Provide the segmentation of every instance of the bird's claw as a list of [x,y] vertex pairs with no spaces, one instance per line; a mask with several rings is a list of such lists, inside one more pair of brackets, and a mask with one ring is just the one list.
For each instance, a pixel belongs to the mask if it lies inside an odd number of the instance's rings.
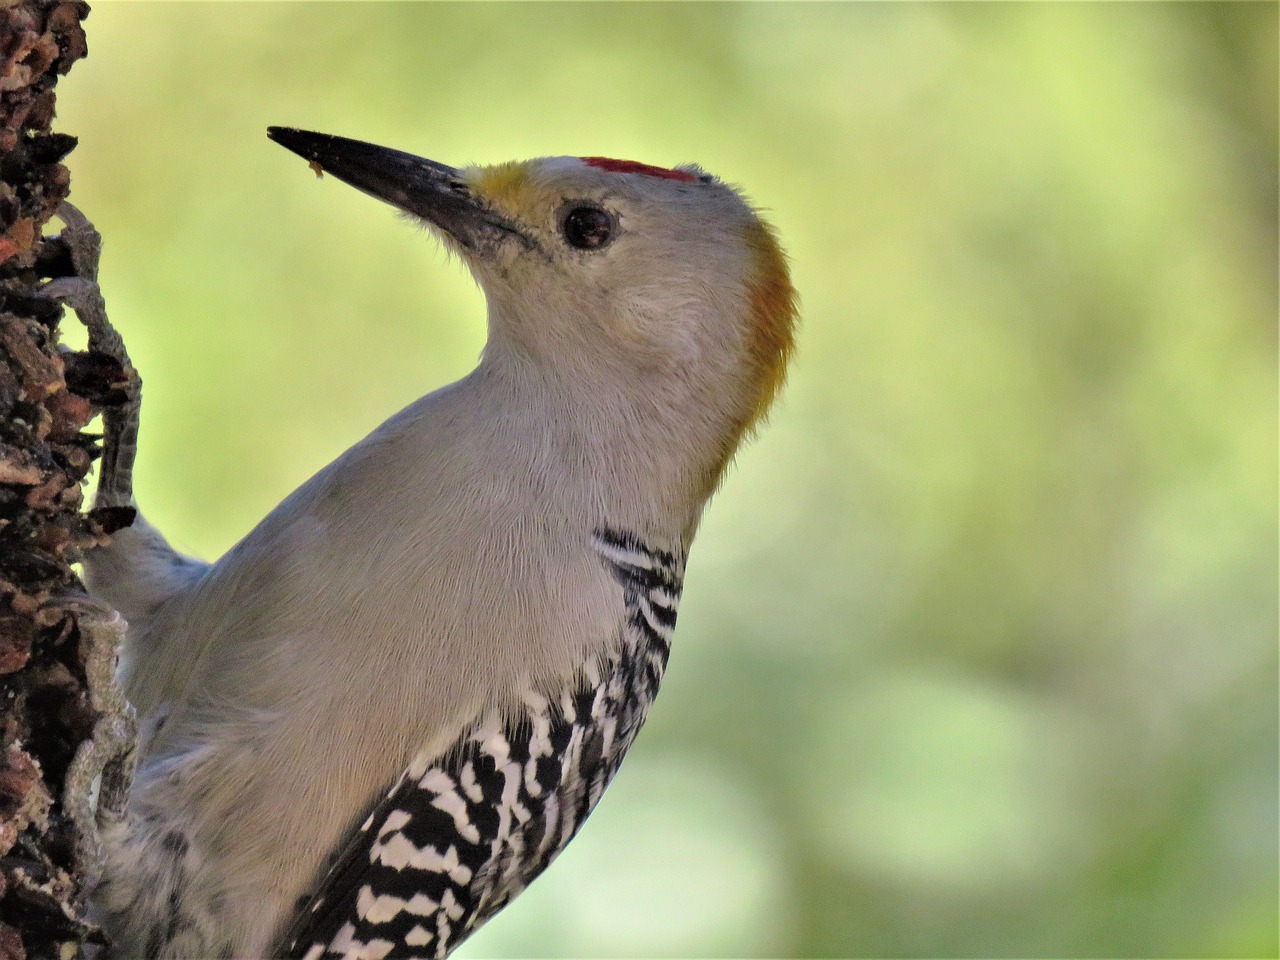
[[87,329],[89,351],[107,356],[118,364],[127,377],[120,387],[127,398],[123,404],[104,410],[104,450],[94,507],[132,506],[132,471],[136,448],[142,384],[131,362],[122,338],[108,320],[105,302],[97,281],[102,237],[84,214],[65,200],[59,207],[57,215],[66,226],[59,236],[68,249],[74,271],[74,275],[53,279],[43,286],[38,295],[70,306]]

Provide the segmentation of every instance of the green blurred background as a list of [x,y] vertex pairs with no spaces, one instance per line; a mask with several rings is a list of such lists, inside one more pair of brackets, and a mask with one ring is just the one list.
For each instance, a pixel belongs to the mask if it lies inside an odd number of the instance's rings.
[[1276,5],[706,5],[147,4],[99,2],[87,23],[92,54],[60,86],[60,128],[79,136],[72,195],[106,235],[103,288],[148,386],[138,483],[142,506],[183,547],[210,558],[225,550],[290,489],[405,402],[469,370],[483,342],[482,300],[464,271],[388,211],[266,141],[267,124],[293,125],[367,139],[457,164],[552,154],[604,154],[666,165],[692,160],[747,188],[782,230],[803,299],[804,330],[789,387],[769,426],[712,505],[693,558],[665,693],[607,800],[553,870],[462,950],[460,956],[1272,956],[1277,952]]

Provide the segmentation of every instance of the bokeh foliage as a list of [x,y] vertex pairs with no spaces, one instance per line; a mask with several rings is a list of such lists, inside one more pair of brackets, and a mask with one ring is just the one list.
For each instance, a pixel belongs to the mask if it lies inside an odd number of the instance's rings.
[[292,487],[406,401],[465,372],[482,344],[482,298],[462,272],[383,208],[267,143],[264,127],[280,123],[360,137],[458,164],[548,154],[601,154],[669,164],[691,159],[748,188],[786,237],[805,309],[802,346],[783,404],[712,506],[693,555],[669,681],[634,754],[585,832],[541,882],[464,948],[463,956],[1277,955],[1276,5],[1272,4],[791,5],[97,4],[88,23],[91,54],[61,91],[61,128],[78,135],[73,196],[105,234],[104,291],[147,381],[138,487],[143,508],[183,546],[206,557],[221,553]]

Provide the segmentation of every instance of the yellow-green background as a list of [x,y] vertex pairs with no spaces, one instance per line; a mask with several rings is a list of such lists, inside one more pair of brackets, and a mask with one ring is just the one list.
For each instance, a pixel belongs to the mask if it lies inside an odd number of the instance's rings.
[[390,212],[266,141],[267,124],[295,125],[384,143],[455,164],[554,154],[604,154],[666,165],[692,160],[747,188],[782,230],[803,299],[804,327],[790,385],[768,428],[711,506],[693,555],[667,685],[630,760],[584,833],[543,880],[463,949],[464,956],[1152,956],[1277,956],[1276,5],[824,5],[98,4],[87,22],[91,54],[60,86],[60,128],[82,138],[71,160],[75,197],[106,235],[103,288],[147,382],[138,490],[143,508],[185,548],[212,558],[308,474],[412,398],[466,372],[482,345],[482,300],[463,270]]

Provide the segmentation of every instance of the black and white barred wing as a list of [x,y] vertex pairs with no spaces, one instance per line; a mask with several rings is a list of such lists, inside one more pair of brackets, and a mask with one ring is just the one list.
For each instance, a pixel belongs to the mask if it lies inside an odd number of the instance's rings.
[[599,800],[644,720],[664,672],[679,599],[684,556],[649,550],[633,537],[605,532],[597,534],[597,547],[623,587],[626,619],[603,661],[584,665],[578,682],[554,701],[529,693],[515,719],[494,714],[478,721],[445,756],[417,759],[353,834],[309,905],[300,911],[282,944],[282,955],[309,960],[399,960],[443,957],[533,881],[570,841]]

